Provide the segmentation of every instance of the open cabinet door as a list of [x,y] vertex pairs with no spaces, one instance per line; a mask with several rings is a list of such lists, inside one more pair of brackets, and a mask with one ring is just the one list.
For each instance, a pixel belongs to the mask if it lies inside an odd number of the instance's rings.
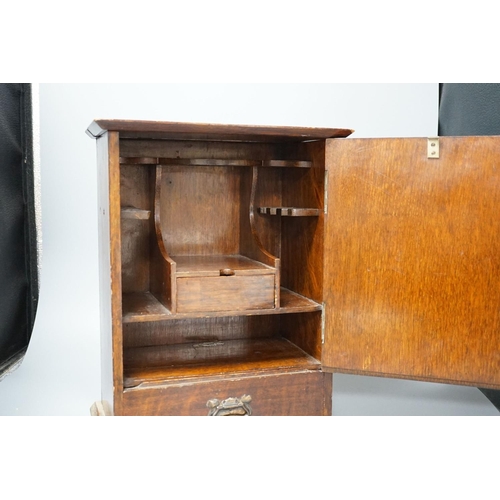
[[325,311],[325,343],[323,347],[322,362],[324,370],[500,388],[500,137],[447,137],[438,139],[439,153],[430,154],[427,139],[327,139],[326,166],[328,173],[324,279]]

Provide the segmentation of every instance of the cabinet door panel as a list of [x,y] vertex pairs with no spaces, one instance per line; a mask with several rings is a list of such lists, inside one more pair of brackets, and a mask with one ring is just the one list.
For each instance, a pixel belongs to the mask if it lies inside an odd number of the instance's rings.
[[327,141],[326,166],[328,170],[328,212],[325,218],[325,344],[323,348],[323,367],[328,370],[437,381],[500,388],[500,137],[495,137],[440,138],[440,159],[427,158],[427,139],[353,139]]

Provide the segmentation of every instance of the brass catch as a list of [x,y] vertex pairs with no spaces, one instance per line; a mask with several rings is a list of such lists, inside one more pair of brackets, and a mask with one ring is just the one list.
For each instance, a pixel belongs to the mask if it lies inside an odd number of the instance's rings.
[[428,158],[431,159],[439,159],[440,155],[439,143],[439,139],[440,138],[437,137],[433,138],[428,138],[427,142]]

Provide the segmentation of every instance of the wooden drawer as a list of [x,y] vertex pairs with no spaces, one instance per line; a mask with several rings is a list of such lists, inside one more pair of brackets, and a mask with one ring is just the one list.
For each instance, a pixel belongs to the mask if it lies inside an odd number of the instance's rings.
[[[153,388],[135,388],[125,390],[123,396],[123,415],[133,415],[180,416],[185,415],[206,416],[211,412],[225,413],[223,401],[226,401],[226,407],[237,406],[239,402],[227,401],[230,398],[237,398],[241,400],[243,396],[248,396],[245,404],[253,416],[277,416],[284,415],[307,416],[331,415],[332,375],[312,370],[304,370],[245,377],[240,376],[198,379],[188,381],[184,380]],[[235,413],[242,413],[246,410],[236,409]]]
[[271,309],[275,307],[275,274],[253,276],[249,275],[237,276],[199,277],[177,278],[177,313],[201,312],[249,310],[256,309]]

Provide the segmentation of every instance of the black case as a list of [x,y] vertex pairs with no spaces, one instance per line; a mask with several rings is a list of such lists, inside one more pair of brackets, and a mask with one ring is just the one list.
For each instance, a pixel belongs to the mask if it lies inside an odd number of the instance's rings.
[[17,366],[22,361],[30,340],[35,318],[39,293],[37,229],[35,203],[34,149],[32,105],[32,90],[30,84],[16,83],[0,84],[0,378]]

